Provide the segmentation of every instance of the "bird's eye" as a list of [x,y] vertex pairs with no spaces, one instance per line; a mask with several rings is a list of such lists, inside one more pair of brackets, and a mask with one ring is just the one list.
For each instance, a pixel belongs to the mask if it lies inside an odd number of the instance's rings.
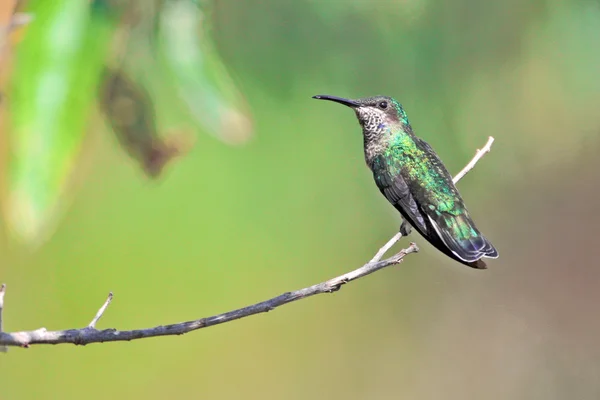
[[379,103],[379,107],[382,109],[386,109],[388,107],[388,103],[386,101],[382,101]]

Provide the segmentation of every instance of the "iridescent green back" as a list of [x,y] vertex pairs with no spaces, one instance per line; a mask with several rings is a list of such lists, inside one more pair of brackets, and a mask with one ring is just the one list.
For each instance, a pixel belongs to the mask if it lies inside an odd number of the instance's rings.
[[425,142],[410,133],[400,131],[392,135],[383,155],[387,165],[387,172],[392,176],[402,176],[413,196],[418,199],[419,206],[423,213],[430,217],[442,227],[447,228],[456,240],[463,240],[478,236],[479,233],[470,219],[463,201],[452,180],[451,176],[433,149]]

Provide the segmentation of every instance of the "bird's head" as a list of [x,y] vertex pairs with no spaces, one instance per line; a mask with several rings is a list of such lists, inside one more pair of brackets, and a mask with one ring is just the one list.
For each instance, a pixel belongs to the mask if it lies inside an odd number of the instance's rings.
[[383,133],[399,129],[406,131],[410,131],[410,125],[405,112],[401,104],[393,98],[385,96],[378,96],[355,99],[349,99],[326,95],[317,95],[312,98],[333,101],[347,106],[353,109],[363,129],[363,133],[366,139],[371,140],[379,138]]

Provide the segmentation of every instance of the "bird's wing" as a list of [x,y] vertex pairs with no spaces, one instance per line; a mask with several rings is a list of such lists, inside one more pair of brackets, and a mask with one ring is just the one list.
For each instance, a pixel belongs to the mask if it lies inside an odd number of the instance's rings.
[[466,212],[457,216],[441,212],[443,213],[433,213],[427,214],[428,219],[436,232],[447,248],[458,258],[466,262],[473,262],[478,260],[483,257],[492,258],[497,258],[498,254],[493,245],[477,229]]
[[476,261],[482,257],[496,258],[498,254],[495,248],[479,231],[472,220],[462,199],[452,180],[451,176],[433,149],[424,141],[417,139],[417,144],[427,152],[428,158],[427,162],[429,171],[442,182],[438,185],[433,185],[432,189],[427,191],[424,202],[420,206],[421,212],[426,215],[430,223],[446,247],[451,250],[453,254],[462,260],[468,262]]
[[373,172],[374,178],[379,189],[389,202],[407,219],[410,224],[422,233],[426,233],[428,231],[426,223],[417,203],[411,194],[408,185],[399,174],[393,175],[390,172],[390,168],[385,163],[381,155],[373,163]]

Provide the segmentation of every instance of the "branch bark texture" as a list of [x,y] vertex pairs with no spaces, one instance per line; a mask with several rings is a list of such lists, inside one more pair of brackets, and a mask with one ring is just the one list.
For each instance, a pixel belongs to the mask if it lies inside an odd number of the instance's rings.
[[[377,253],[370,262],[355,270],[320,283],[298,290],[284,293],[276,297],[248,306],[216,315],[185,322],[142,329],[123,331],[111,328],[102,330],[96,329],[96,325],[108,307],[114,296],[111,292],[90,323],[85,328],[53,331],[42,328],[32,331],[12,332],[14,333],[2,332],[2,321],[3,301],[5,293],[5,285],[0,286],[0,351],[5,346],[15,346],[27,348],[31,345],[40,344],[58,344],[69,343],[79,345],[108,342],[133,340],[152,337],[184,334],[189,332],[270,311],[286,304],[320,294],[336,292],[345,284],[373,273],[387,267],[401,263],[407,255],[418,252],[419,248],[415,243],[411,243],[407,248],[386,259],[382,260],[384,254],[403,236],[399,233],[391,238]],[[477,151],[475,156],[454,178],[455,183],[467,174],[485,154],[489,152],[494,139],[490,136],[488,141],[482,149]]]

